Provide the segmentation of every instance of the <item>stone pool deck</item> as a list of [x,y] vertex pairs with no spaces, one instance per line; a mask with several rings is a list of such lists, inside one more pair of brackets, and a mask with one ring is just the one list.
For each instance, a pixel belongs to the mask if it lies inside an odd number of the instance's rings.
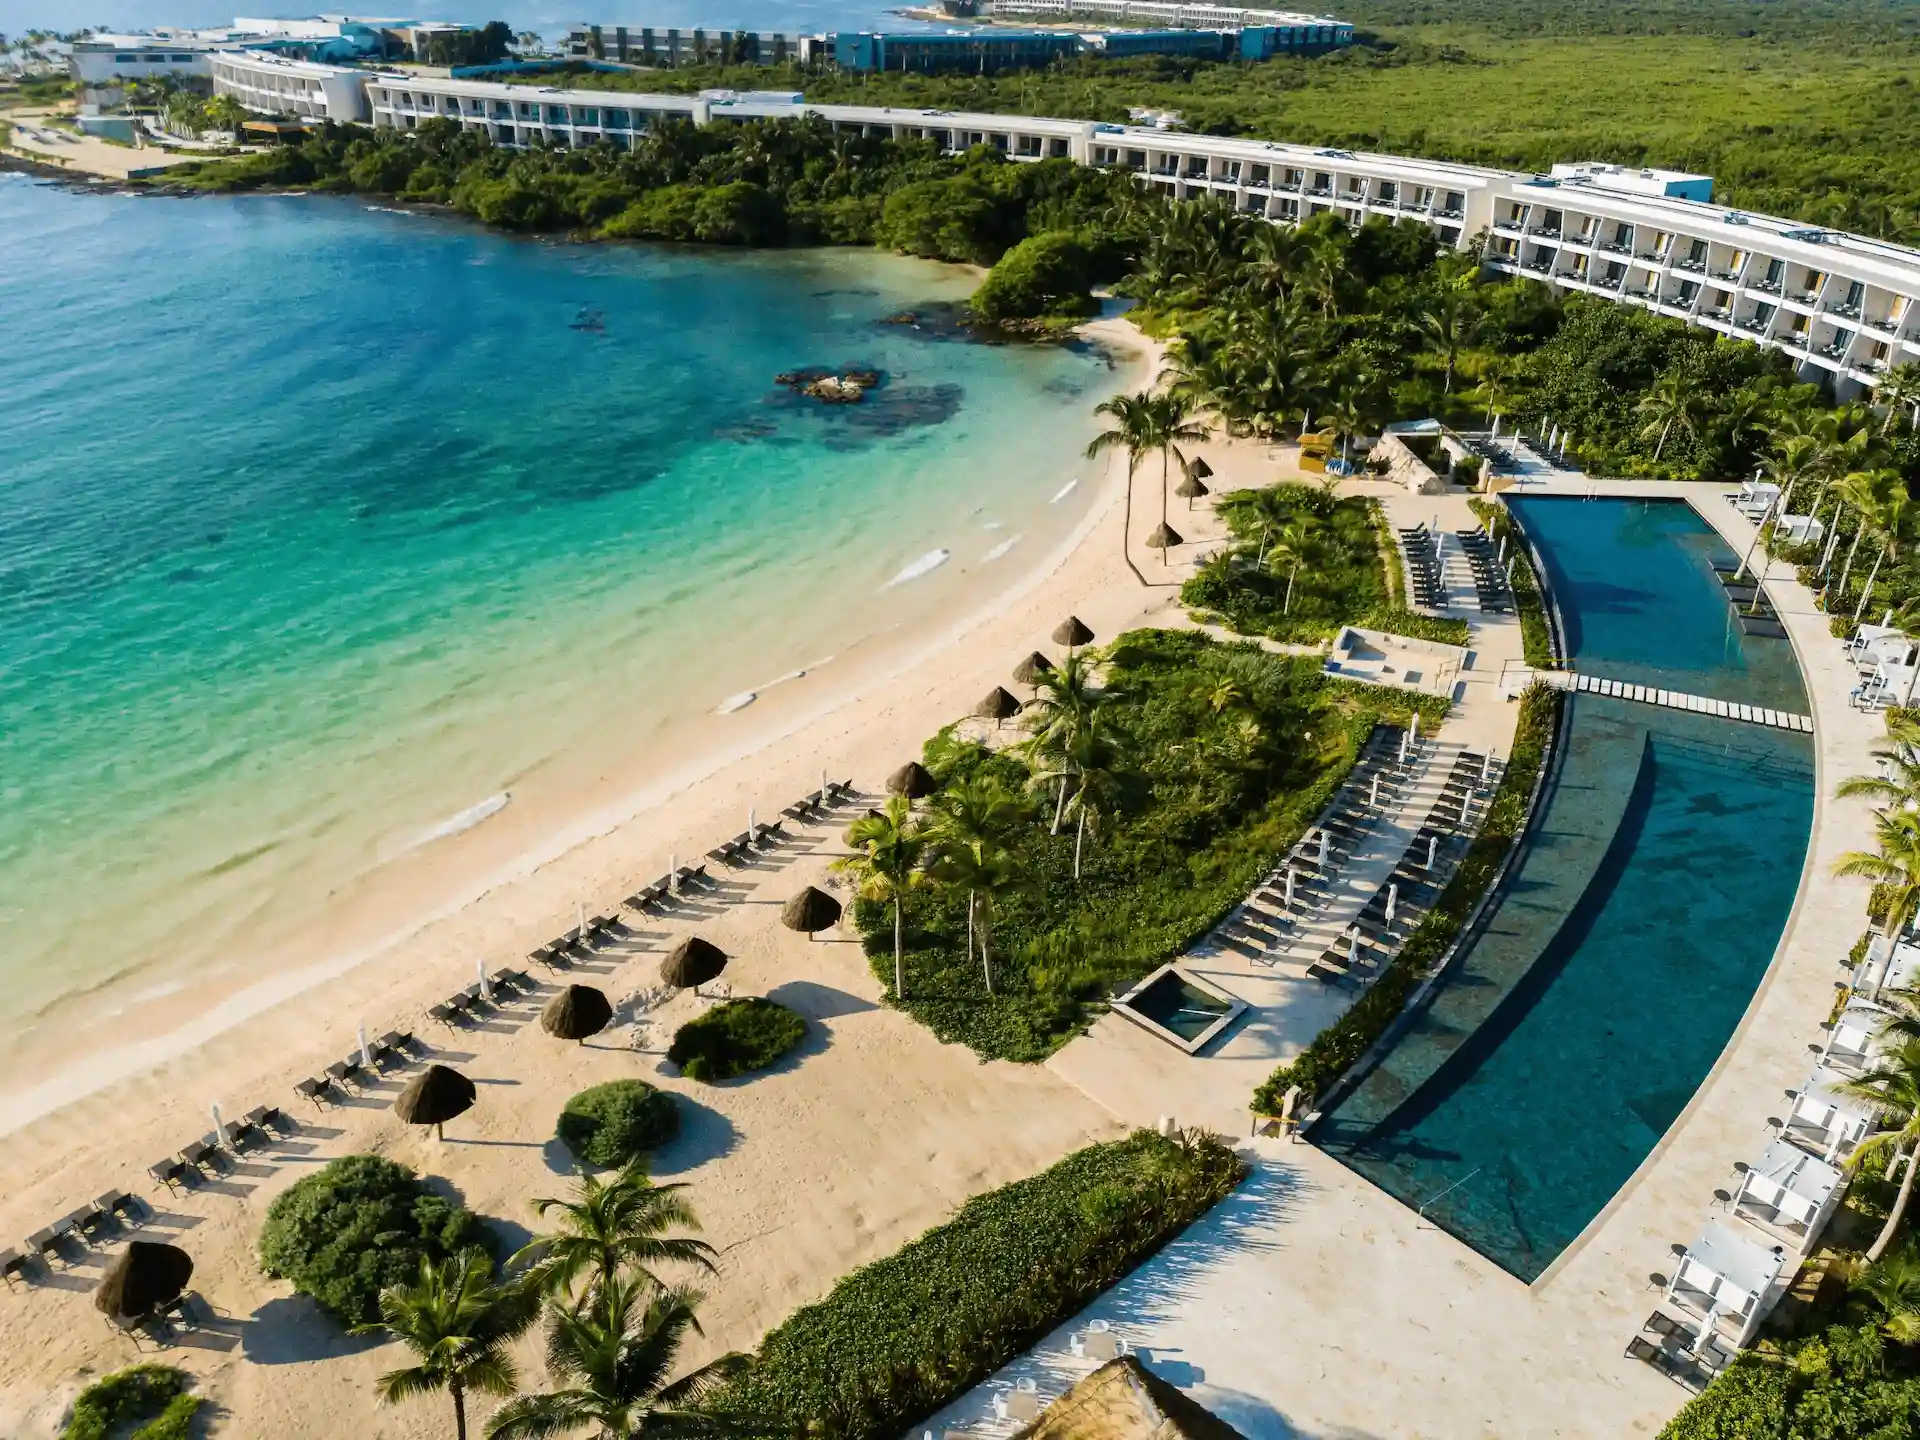
[[[1648,1276],[1669,1273],[1671,1244],[1690,1242],[1719,1210],[1713,1196],[1766,1147],[1786,1094],[1809,1073],[1846,950],[1864,926],[1865,883],[1831,878],[1838,854],[1871,844],[1869,807],[1831,797],[1840,778],[1867,771],[1884,723],[1846,703],[1855,675],[1812,598],[1784,566],[1771,566],[1765,583],[1801,663],[1815,726],[1816,789],[1813,834],[1799,892],[1773,961],[1727,1047],[1680,1117],[1606,1209],[1532,1286],[1525,1285],[1312,1146],[1264,1139],[1245,1142],[1256,1171],[1242,1192],[1047,1341],[929,1421],[925,1429],[1005,1436],[1016,1427],[992,1418],[993,1391],[1029,1374],[1054,1395],[1090,1366],[1069,1356],[1067,1338],[1090,1318],[1105,1317],[1162,1373],[1252,1437],[1611,1437],[1654,1434],[1688,1397],[1673,1383],[1621,1352],[1657,1300]],[[1205,1065],[1162,1045],[1164,1069],[1077,1073],[1074,1078],[1126,1120],[1176,1112],[1203,1085],[1215,1111],[1246,1113],[1238,1074],[1209,1087],[1186,1067]],[[1723,501],[1729,487],[1572,479],[1528,483],[1521,492],[1687,498],[1735,549],[1745,549],[1754,527]]]

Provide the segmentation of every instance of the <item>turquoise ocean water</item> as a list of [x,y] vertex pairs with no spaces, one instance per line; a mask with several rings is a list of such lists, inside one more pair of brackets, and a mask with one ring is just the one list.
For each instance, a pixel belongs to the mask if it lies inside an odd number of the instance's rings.
[[[1091,407],[1121,379],[1100,352],[978,346],[877,322],[904,307],[963,297],[972,282],[960,272],[870,253],[737,254],[542,244],[324,198],[169,200],[80,195],[0,176],[0,800],[0,1026],[16,1030],[102,982],[166,984],[228,966],[238,983],[271,963],[273,938],[511,791],[516,805],[643,761],[648,747],[696,733],[728,696],[950,617],[1065,538],[1091,500],[1078,452],[1094,429]],[[832,410],[798,404],[770,384],[778,370],[859,360],[888,375],[877,403]],[[583,309],[601,312],[604,332],[573,328]]]

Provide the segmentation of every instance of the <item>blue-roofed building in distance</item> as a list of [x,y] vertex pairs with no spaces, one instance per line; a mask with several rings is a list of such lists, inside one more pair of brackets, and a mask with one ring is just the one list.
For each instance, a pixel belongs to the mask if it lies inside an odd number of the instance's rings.
[[954,31],[881,33],[877,32],[836,32],[829,37],[834,65],[841,69],[856,72],[908,71],[923,72],[960,70],[984,73],[1004,69],[1042,67],[1057,58],[1079,54],[1081,36],[1059,31],[1020,31],[974,28]]

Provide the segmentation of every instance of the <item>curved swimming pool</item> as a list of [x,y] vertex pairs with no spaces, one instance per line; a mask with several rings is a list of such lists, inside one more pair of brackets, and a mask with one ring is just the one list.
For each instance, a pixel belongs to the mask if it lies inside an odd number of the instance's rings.
[[[1351,1167],[1524,1280],[1534,1281],[1604,1208],[1681,1112],[1729,1040],[1778,946],[1805,863],[1813,812],[1812,736],[1585,693],[1570,694],[1562,757],[1542,793],[1535,829],[1481,931],[1392,1048],[1316,1127],[1313,1138]],[[1540,552],[1577,668],[1610,678],[1804,714],[1809,707],[1788,640],[1745,634],[1714,570],[1739,560],[1684,501],[1528,497],[1508,501]]]

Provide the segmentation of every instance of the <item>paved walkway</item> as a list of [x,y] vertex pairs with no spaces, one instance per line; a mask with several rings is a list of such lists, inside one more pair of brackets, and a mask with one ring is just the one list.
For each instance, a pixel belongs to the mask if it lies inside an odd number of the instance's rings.
[[[1766,1147],[1784,1094],[1806,1078],[1848,946],[1864,926],[1865,884],[1830,878],[1835,857],[1872,839],[1867,805],[1830,798],[1839,778],[1866,771],[1883,722],[1847,705],[1854,674],[1809,594],[1784,566],[1771,566],[1765,583],[1802,664],[1813,711],[1817,785],[1813,840],[1796,903],[1773,962],[1725,1052],[1660,1144],[1576,1243],[1532,1286],[1523,1284],[1315,1148],[1268,1140],[1246,1142],[1257,1171],[1241,1192],[1057,1334],[929,1422],[932,1432],[974,1427],[988,1431],[992,1387],[1028,1373],[1056,1392],[1072,1377],[1060,1357],[1070,1331],[1096,1315],[1107,1318],[1165,1375],[1252,1437],[1459,1437],[1616,1437],[1654,1434],[1687,1398],[1684,1391],[1622,1351],[1656,1302],[1648,1276],[1668,1268],[1671,1244],[1692,1241],[1716,1209],[1712,1195]],[[1750,541],[1753,527],[1720,498],[1720,488],[1573,479],[1528,484],[1527,491],[1685,496],[1736,549]],[[1161,1064],[1204,1065],[1163,1046]]]

